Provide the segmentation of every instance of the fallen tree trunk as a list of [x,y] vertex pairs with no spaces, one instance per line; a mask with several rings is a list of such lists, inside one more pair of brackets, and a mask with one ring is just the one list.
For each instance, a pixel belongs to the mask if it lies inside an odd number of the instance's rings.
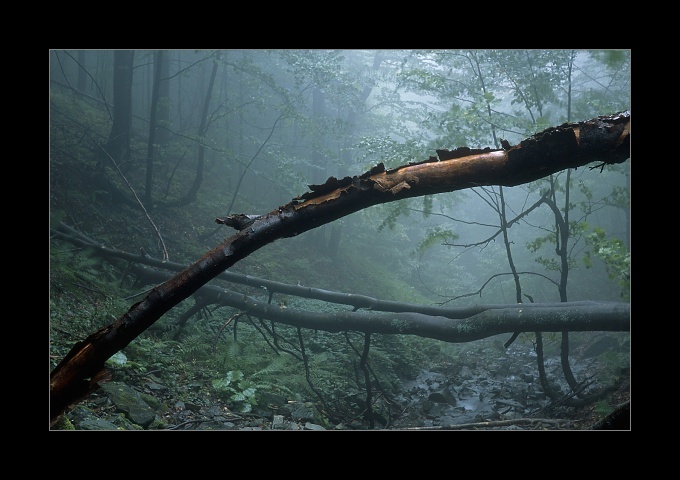
[[[466,319],[488,310],[500,310],[514,307],[517,304],[488,304],[459,307],[446,307],[385,300],[360,294],[334,291],[274,281],[254,276],[225,271],[214,277],[217,279],[266,290],[271,298],[275,293],[319,300],[330,303],[351,306],[356,310],[363,309],[375,312],[412,312],[430,316],[440,316],[452,319]],[[188,266],[175,262],[165,261],[144,255],[133,254],[123,251],[110,249],[77,232],[61,222],[56,229],[52,231],[52,236],[95,251],[104,259],[123,259],[136,265],[132,274],[140,278],[144,285],[164,283],[172,278],[170,272],[184,271]],[[245,310],[244,298],[250,298],[249,302],[265,305],[267,303],[215,285],[204,285],[194,293],[212,304]],[[552,303],[522,304],[527,308],[558,308],[600,305],[607,305],[612,308],[619,306],[629,310],[628,303],[609,302],[577,301]],[[616,325],[610,330],[601,325],[595,330],[600,331],[628,331],[627,322]],[[584,324],[572,326],[571,331],[591,331],[592,327]],[[270,320],[278,320],[263,314],[259,309],[254,315]],[[325,330],[320,325],[311,328]],[[146,264],[156,268],[146,268]],[[293,326],[302,326],[292,323]]]
[[504,333],[534,331],[551,332],[574,331],[630,331],[630,304],[614,302],[586,302],[539,304],[499,305],[492,307],[470,307],[468,311],[481,310],[461,318],[452,318],[441,315],[431,315],[408,311],[384,313],[355,311],[324,313],[300,310],[267,303],[248,296],[215,287],[210,287],[220,302],[257,317],[296,327],[321,330],[333,333],[351,331],[366,333],[415,335],[455,343],[469,342]]
[[[624,162],[630,156],[630,111],[607,117],[599,117],[585,122],[564,124],[547,130],[505,150],[473,150],[464,147],[453,151],[437,151],[439,158],[432,157],[425,161],[388,170],[381,164],[362,175],[339,180],[331,176],[324,185],[310,185],[311,191],[267,214],[259,216],[234,215],[215,220],[241,230],[204,255],[193,264],[166,282],[156,287],[141,301],[135,304],[115,322],[98,330],[83,341],[77,343],[51,373],[50,388],[50,415],[53,423],[65,409],[97,388],[97,380],[102,377],[105,361],[126,346],[169,310],[228,268],[260,248],[278,239],[294,236],[370,206],[402,199],[487,185],[513,186],[536,180],[568,168],[576,168],[594,162],[604,165]],[[346,323],[341,330],[352,329],[351,323]],[[552,324],[548,320],[543,326],[550,330]],[[489,321],[497,324],[502,319],[498,317]],[[510,331],[521,329],[522,325],[516,325]]]
[[[272,303],[214,285],[203,285],[197,293],[202,303],[234,308],[256,317],[296,327],[326,331],[333,333],[350,330],[365,333],[394,334],[411,334],[456,343],[473,341],[504,333],[531,331],[555,332],[568,331],[630,331],[630,305],[622,302],[600,302],[590,301],[514,304],[490,304],[459,307],[443,307],[382,300],[366,296],[280,283],[245,275],[223,272],[219,278],[256,287],[265,287],[271,296],[274,292],[284,292],[288,295],[317,299],[332,303],[354,306],[354,311],[326,313],[301,310]],[[62,237],[84,246],[98,250],[102,255],[153,264],[159,267],[168,266],[167,262],[113,250],[71,237]],[[170,273],[140,266],[135,271],[147,282],[158,284],[170,280]],[[177,269],[179,264],[171,264],[170,269]],[[357,311],[360,307],[370,311]],[[390,316],[379,312],[391,312]]]

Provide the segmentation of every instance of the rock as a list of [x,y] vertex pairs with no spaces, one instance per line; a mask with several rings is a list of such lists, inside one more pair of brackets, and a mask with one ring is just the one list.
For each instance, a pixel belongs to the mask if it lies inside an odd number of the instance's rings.
[[270,427],[274,430],[281,429],[285,429],[284,418],[282,415],[275,415],[273,416],[272,427]]
[[305,424],[305,430],[325,430],[325,428],[319,425],[308,422],[306,423]]
[[102,418],[98,418],[95,412],[83,405],[79,405],[67,414],[75,430],[131,430],[142,429],[138,425],[134,425],[133,423],[126,419],[124,415],[112,416],[107,419]]
[[102,385],[103,392],[107,394],[112,403],[129,418],[132,422],[146,428],[156,419],[156,413],[143,399],[137,391],[125,384],[113,382]]
[[294,420],[302,422],[317,421],[318,419],[318,411],[315,406],[312,402],[306,402],[302,403],[298,403],[290,404],[291,408],[291,416]]
[[448,388],[444,388],[433,392],[428,396],[428,401],[436,403],[446,403],[455,406],[457,402],[456,398]]
[[119,430],[119,428],[113,423],[106,420],[97,418],[95,417],[91,417],[84,420],[78,424],[79,430]]

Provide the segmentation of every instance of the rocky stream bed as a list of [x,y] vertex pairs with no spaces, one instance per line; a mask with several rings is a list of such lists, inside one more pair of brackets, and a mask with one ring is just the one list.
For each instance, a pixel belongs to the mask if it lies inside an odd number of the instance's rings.
[[[513,344],[506,350],[497,339],[484,342],[476,349],[470,349],[460,361],[443,363],[422,369],[416,377],[404,379],[400,393],[389,400],[389,415],[374,414],[371,426],[364,417],[333,423],[316,399],[292,400],[280,395],[263,392],[257,406],[250,413],[242,413],[215,396],[202,394],[190,402],[173,400],[170,389],[153,373],[122,381],[112,380],[62,417],[52,430],[338,430],[577,430],[590,429],[617,407],[629,401],[629,368],[616,366],[619,388],[604,400],[579,408],[565,406],[548,398],[543,392],[538,378],[536,354],[530,344]],[[573,355],[569,362],[575,377],[588,383],[588,393],[606,387],[599,382],[611,379],[611,365],[605,365],[602,354],[608,351],[626,351],[627,343],[613,342],[609,336],[601,335]],[[546,373],[554,387],[559,388],[565,399],[572,396],[565,382],[559,357],[549,357],[545,362]]]

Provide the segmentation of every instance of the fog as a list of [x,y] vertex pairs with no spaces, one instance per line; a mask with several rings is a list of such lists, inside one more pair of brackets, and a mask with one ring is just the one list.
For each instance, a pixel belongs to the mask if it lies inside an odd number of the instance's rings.
[[[630,50],[292,50],[229,49],[223,50],[50,50],[50,223],[62,222],[114,249],[188,265],[235,232],[214,219],[235,214],[264,215],[334,177],[359,176],[381,162],[388,169],[438,156],[436,151],[461,147],[501,149],[503,140],[514,145],[548,128],[630,110]],[[630,297],[630,160],[618,165],[566,170],[532,183],[511,187],[481,187],[387,203],[370,207],[298,236],[268,245],[232,267],[232,271],[269,280],[390,300],[451,307],[517,303],[519,280],[523,301],[541,303],[584,301],[627,302]],[[117,263],[95,274],[134,291],[141,289],[126,283],[126,269]],[[54,280],[62,249],[51,243],[51,311],[60,311]],[[121,314],[132,299],[121,300],[120,293],[105,316],[109,321]],[[309,300],[292,297],[285,299],[289,307],[323,308]],[[98,305],[83,330],[102,327],[108,320],[98,317]],[[547,191],[562,218],[545,203],[525,214]],[[564,265],[569,265],[566,290],[559,290]],[[559,236],[569,227],[566,247]],[[507,245],[501,232],[507,221]],[[258,295],[257,290],[242,289],[247,295]]]

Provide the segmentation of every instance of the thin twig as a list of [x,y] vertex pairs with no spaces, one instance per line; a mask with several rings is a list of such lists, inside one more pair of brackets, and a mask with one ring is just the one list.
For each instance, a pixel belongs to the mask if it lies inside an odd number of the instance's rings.
[[108,157],[115,167],[123,180],[130,190],[137,201],[148,220],[151,224],[155,231],[158,237],[162,247],[163,253],[163,261],[165,262],[169,260],[169,256],[163,239],[160,232],[148,213],[142,202],[139,198],[134,189],[130,184],[120,169],[118,165],[115,161],[105,149],[98,143],[95,144],[104,152],[104,154]]

